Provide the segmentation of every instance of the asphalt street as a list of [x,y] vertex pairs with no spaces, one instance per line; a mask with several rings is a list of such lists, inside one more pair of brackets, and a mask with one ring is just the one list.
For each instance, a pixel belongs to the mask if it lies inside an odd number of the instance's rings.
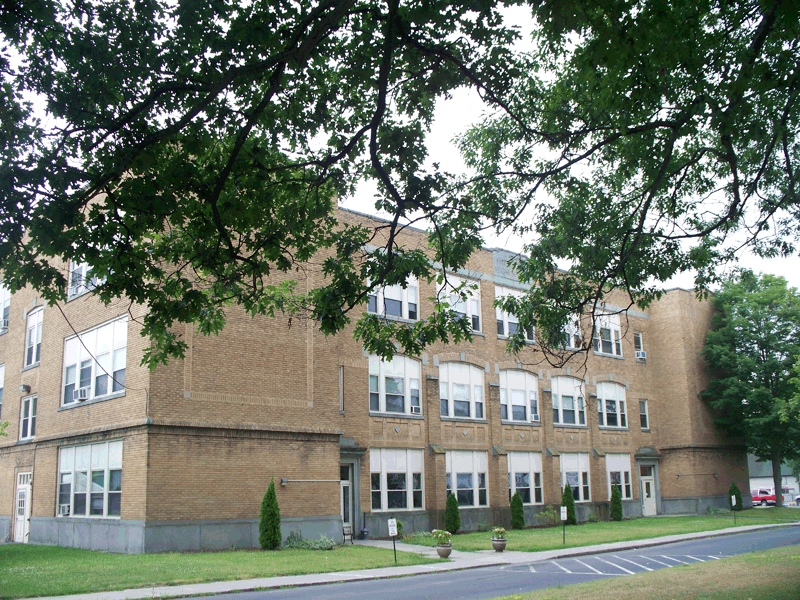
[[379,599],[383,600],[430,599],[481,599],[521,593],[554,586],[560,586],[613,577],[624,577],[639,573],[709,561],[715,561],[739,554],[791,545],[800,545],[800,528],[788,528],[738,534],[676,543],[646,548],[511,565],[387,579],[210,596],[218,600],[329,599]]

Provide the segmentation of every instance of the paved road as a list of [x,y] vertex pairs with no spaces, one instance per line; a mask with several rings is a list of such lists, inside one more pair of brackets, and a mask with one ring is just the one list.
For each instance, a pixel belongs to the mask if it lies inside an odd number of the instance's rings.
[[746,533],[618,552],[598,554],[523,564],[378,580],[212,596],[216,600],[333,599],[359,599],[404,600],[412,598],[427,599],[482,599],[612,577],[621,577],[694,563],[719,560],[733,555],[791,545],[800,545],[800,528],[788,528]]

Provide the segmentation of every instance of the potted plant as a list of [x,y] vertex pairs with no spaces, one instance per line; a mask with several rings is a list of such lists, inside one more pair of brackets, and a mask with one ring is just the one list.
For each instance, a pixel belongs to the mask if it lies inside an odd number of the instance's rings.
[[507,542],[506,535],[506,530],[502,527],[497,526],[493,527],[492,534],[492,545],[495,551],[500,552],[504,551],[506,547]]
[[450,555],[452,550],[451,537],[452,534],[446,530],[435,529],[431,532],[437,543],[436,549],[438,554],[441,558],[448,558]]

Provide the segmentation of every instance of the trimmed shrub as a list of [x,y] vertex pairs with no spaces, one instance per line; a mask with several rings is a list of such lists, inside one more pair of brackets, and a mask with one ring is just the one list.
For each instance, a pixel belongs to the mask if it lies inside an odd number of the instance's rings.
[[564,488],[562,496],[562,506],[567,506],[567,519],[566,524],[574,525],[577,524],[575,505],[575,503],[572,490],[568,482]]
[[623,517],[623,513],[621,491],[619,485],[613,485],[612,488],[610,512],[610,517],[612,521],[621,521]]
[[[741,493],[738,487],[735,482],[732,482],[729,489],[728,495],[728,499],[729,505],[732,511],[741,511],[743,508],[743,503]],[[735,497],[736,499],[736,503],[734,506],[731,502],[731,497]]]
[[445,515],[444,519],[445,523],[445,530],[453,534],[457,533],[461,526],[461,522],[458,503],[456,496],[451,493],[447,497]]
[[262,549],[269,550],[275,550],[280,548],[281,544],[280,512],[275,489],[274,479],[273,477],[261,503],[259,526],[259,543]]
[[522,500],[518,492],[515,492],[510,501],[511,523],[511,529],[522,529],[525,525],[524,513]]

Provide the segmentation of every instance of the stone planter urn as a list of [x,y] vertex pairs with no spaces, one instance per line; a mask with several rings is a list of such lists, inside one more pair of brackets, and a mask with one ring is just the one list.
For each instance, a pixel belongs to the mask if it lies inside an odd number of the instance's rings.
[[437,545],[436,548],[438,554],[440,558],[448,558],[452,551],[452,544],[445,545]]
[[506,549],[507,539],[505,538],[492,538],[492,543],[493,549],[497,552],[502,552]]

